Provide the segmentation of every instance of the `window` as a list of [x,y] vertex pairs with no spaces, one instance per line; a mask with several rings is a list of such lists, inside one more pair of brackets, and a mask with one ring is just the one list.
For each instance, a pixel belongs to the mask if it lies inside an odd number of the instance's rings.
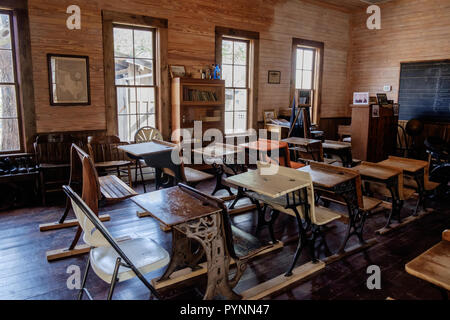
[[134,141],[134,135],[138,129],[144,126],[148,126],[155,127],[156,94],[155,75],[155,28],[130,27],[121,25],[113,25],[114,50],[115,80],[119,137],[123,141]]
[[226,106],[225,107],[225,133],[239,132],[243,132],[247,130],[248,107],[249,76],[249,41],[227,38],[223,38],[222,43],[222,77],[225,81]]
[[17,151],[21,150],[19,123],[18,94],[18,84],[16,70],[15,52],[13,44],[14,36],[12,26],[12,14],[4,11],[0,11],[0,153]]
[[295,88],[298,89],[309,90],[313,89],[314,64],[315,50],[313,49],[298,47],[296,51],[296,75]]

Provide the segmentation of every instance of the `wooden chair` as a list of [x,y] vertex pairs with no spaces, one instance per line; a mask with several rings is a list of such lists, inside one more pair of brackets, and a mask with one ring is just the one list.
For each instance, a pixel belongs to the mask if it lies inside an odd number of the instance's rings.
[[[229,280],[228,285],[232,290],[237,285],[247,267],[247,263],[263,251],[273,246],[272,244],[264,244],[258,239],[233,225],[228,210],[228,208],[224,201],[183,184],[179,184],[179,186],[192,195],[202,200],[206,203],[222,209],[223,228],[225,233],[227,254],[229,258],[233,259],[236,263],[236,272],[233,278]],[[240,298],[240,296],[236,294],[236,298]]]
[[[162,135],[158,129],[148,126],[146,126],[139,129],[136,133],[134,139],[135,143],[142,143],[149,142],[153,140],[157,140],[162,141],[163,139]],[[141,176],[141,180],[143,185],[144,193],[146,193],[146,189],[144,177],[142,168],[147,166],[144,160],[140,158],[136,158],[135,161],[136,161],[135,176],[135,182],[138,178],[138,169]],[[134,158],[130,154],[129,157]]]
[[[115,136],[90,136],[88,139],[88,148],[90,156],[94,162],[97,170],[105,172],[113,170],[117,173],[117,177],[120,178],[127,175],[129,187],[132,187],[131,165],[131,161],[123,151],[117,148],[119,146],[129,144],[126,142],[121,142],[119,137]],[[120,174],[125,170],[126,174],[124,175]]]
[[38,165],[40,178],[40,186],[43,206],[47,204],[46,194],[61,191],[62,184],[67,184],[69,178],[68,173],[70,165],[70,148],[74,140],[71,135],[63,134],[51,134],[47,135],[38,135],[34,143],[34,147],[36,159]]
[[[74,144],[72,146],[72,153],[73,157],[78,156],[79,160],[82,165],[82,191],[83,197],[93,212],[98,215],[99,202],[106,203],[112,203],[124,200],[133,196],[137,195],[137,193],[116,176],[112,175],[99,177],[90,156],[79,147]],[[89,250],[89,246],[84,245],[76,246],[80,238],[82,229],[77,223],[78,227],[76,234],[69,248],[53,250],[47,252],[47,260],[51,261],[81,254],[87,253]]]
[[[64,191],[70,200],[80,226],[84,232],[83,239],[91,248],[89,257],[83,279],[81,288],[78,295],[78,299],[81,300],[85,291],[91,301],[92,298],[85,286],[87,277],[91,266],[98,277],[110,285],[107,299],[111,301],[116,283],[121,282],[136,277],[159,299],[158,293],[143,275],[162,268],[169,263],[170,257],[167,251],[150,239],[142,238],[131,238],[120,243],[120,244],[114,239],[94,212],[83,199],[92,200],[95,209],[97,203],[96,199],[92,199],[92,194],[84,195],[82,200],[69,186],[64,186]],[[83,158],[83,174],[88,181],[95,173],[93,167],[86,163],[90,161],[88,158]],[[93,191],[88,188],[87,191]]]
[[298,169],[305,166],[305,164],[293,161],[291,161],[290,156],[290,150],[287,142],[279,141],[280,147],[279,151],[280,150],[283,154],[278,156],[277,160],[267,156],[265,160],[266,162],[273,163],[275,162],[281,166],[297,169]]

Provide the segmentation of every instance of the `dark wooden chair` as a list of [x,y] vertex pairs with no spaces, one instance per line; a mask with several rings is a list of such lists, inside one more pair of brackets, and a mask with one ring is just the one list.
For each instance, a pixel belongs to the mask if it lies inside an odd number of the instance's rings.
[[[106,204],[124,200],[138,194],[121,180],[117,177],[113,175],[99,177],[96,169],[89,155],[77,145],[73,144],[71,149],[72,159],[73,174],[71,178],[71,186],[82,191],[83,197],[94,213],[98,215],[98,211],[99,204]],[[79,226],[76,235],[69,248],[53,250],[47,252],[47,260],[51,261],[85,253],[89,251],[89,247],[85,245],[80,246],[76,246],[81,235],[82,228],[76,223],[68,226]],[[65,228],[64,221],[70,208],[70,202],[67,203],[66,209],[61,220],[56,224],[63,225],[59,228]],[[104,221],[109,220],[109,215],[99,217]],[[51,229],[58,229],[54,225]]]
[[129,144],[126,142],[121,142],[119,137],[115,136],[90,136],[88,139],[88,148],[90,157],[94,162],[97,169],[101,174],[108,173],[115,171],[118,178],[127,177],[129,186],[132,187],[131,165],[132,163],[131,159],[126,154],[126,153],[119,149],[117,146]]
[[67,183],[69,179],[70,157],[70,149],[73,142],[75,142],[74,138],[70,135],[66,134],[51,134],[47,135],[38,135],[34,143],[34,147],[36,159],[38,166],[40,178],[40,188],[43,206],[47,204],[46,197],[47,193],[62,191],[62,185]]

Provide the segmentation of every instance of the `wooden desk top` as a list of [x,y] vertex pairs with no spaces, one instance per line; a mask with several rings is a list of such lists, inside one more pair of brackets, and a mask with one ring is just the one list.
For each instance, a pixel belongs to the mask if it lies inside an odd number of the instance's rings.
[[295,169],[279,166],[278,169],[278,173],[274,175],[260,175],[260,169],[248,171],[248,172],[226,178],[227,182],[247,189],[272,198],[277,198],[302,188],[310,186],[311,182],[303,178],[305,176],[297,175]]
[[367,162],[362,162],[361,164],[350,169],[357,171],[362,176],[364,176],[382,180],[387,180],[391,178],[400,174],[401,174],[401,170],[397,170],[396,168],[390,168],[379,164]]
[[204,156],[210,158],[222,158],[224,157],[233,155],[244,151],[243,147],[220,143],[213,143],[203,148],[198,148],[193,150],[194,153],[202,154]]
[[158,220],[164,224],[171,227],[176,225],[221,211],[221,209],[207,204],[184,191],[178,186],[170,188],[156,191],[139,195],[131,198],[131,200]]
[[420,170],[425,168],[429,164],[425,161],[412,159],[390,156],[388,157],[390,158],[378,163],[385,165],[398,168],[410,173],[414,173]]
[[429,282],[435,285],[450,291],[450,241],[443,240],[439,243],[407,264],[406,264],[405,268],[408,273],[414,276]]
[[138,157],[142,157],[151,154],[172,150],[177,145],[167,142],[155,140],[153,141],[144,143],[118,146],[118,148],[134,156]]
[[311,144],[317,143],[321,143],[321,141],[319,140],[303,138],[295,137],[289,137],[291,138],[283,139],[282,141],[290,144],[297,145],[301,146],[306,147]]
[[349,143],[337,141],[327,140],[325,140],[322,144],[323,148],[326,149],[333,149],[338,150],[347,149],[351,148],[351,144]]
[[353,174],[349,171],[339,170],[340,168],[325,164],[311,163],[310,165],[296,170],[306,172],[310,174],[312,181],[315,186],[330,189],[340,184],[356,178],[358,177],[358,172]]
[[246,143],[239,145],[245,148],[250,149],[251,149],[259,151],[267,151],[285,148],[288,146],[286,142],[274,140],[259,139],[259,140],[247,143]]

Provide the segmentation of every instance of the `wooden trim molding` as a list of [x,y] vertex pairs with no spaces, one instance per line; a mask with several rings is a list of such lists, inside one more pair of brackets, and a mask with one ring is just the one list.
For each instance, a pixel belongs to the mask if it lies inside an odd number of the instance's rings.
[[325,46],[323,42],[297,38],[293,38],[292,44],[291,63],[291,70],[290,93],[290,98],[294,97],[295,91],[296,62],[296,50],[298,46],[310,47],[317,50],[315,60],[315,75],[314,84],[315,90],[318,94],[314,95],[313,114],[312,121],[319,125],[320,121],[322,94],[323,71],[324,63],[324,52]]
[[127,13],[118,12],[106,10],[102,10],[103,30],[104,79],[105,85],[106,122],[108,135],[118,135],[117,104],[115,86],[115,71],[114,58],[113,35],[113,24],[122,24],[130,26],[139,26],[156,28],[156,66],[155,70],[157,90],[156,95],[156,124],[165,139],[170,138],[170,112],[168,68],[168,28],[168,20],[164,19]]
[[249,31],[224,27],[216,26],[215,29],[215,60],[216,64],[221,64],[222,58],[222,41],[223,37],[229,37],[248,40],[250,41],[249,52],[249,76],[249,94],[248,117],[247,123],[248,129],[257,129],[257,123],[258,100],[259,66],[259,32]]

